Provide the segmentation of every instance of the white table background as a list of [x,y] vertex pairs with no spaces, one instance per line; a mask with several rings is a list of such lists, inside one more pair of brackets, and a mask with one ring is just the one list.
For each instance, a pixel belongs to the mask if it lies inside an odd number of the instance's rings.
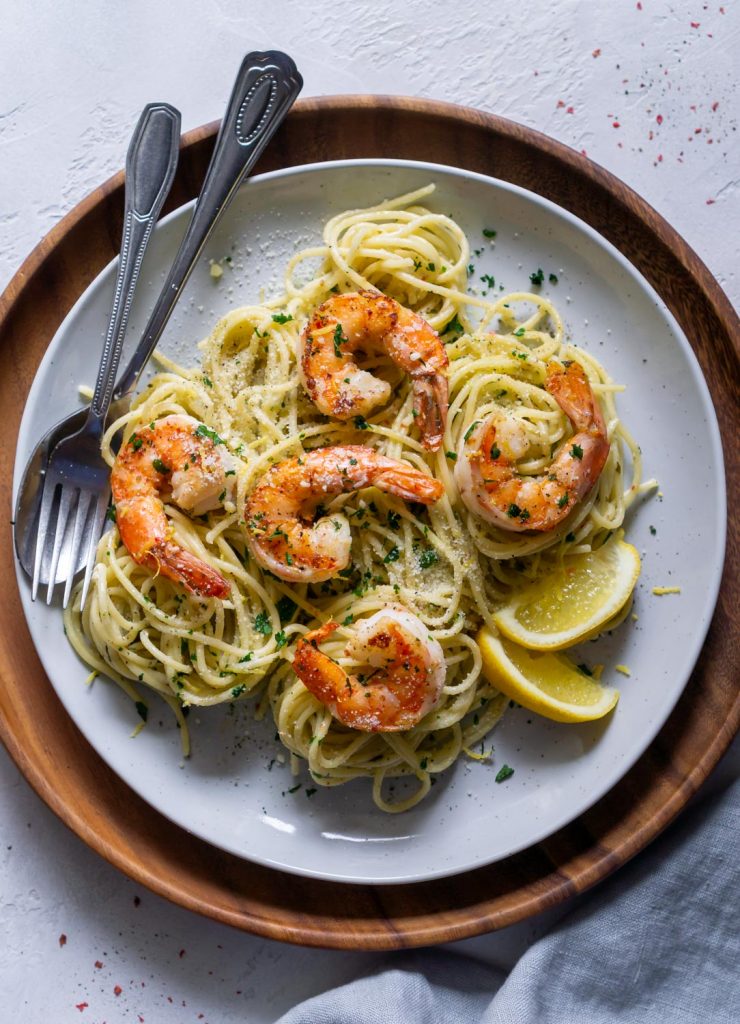
[[[282,48],[294,57],[305,79],[304,96],[332,93],[396,93],[452,101],[494,112],[539,129],[593,158],[641,193],[686,238],[736,303],[740,175],[736,86],[740,29],[737,0],[651,0],[596,3],[591,0],[449,1],[273,0],[115,0],[0,1],[0,289],[43,235],[96,185],[122,166],[130,132],[145,102],[167,99],[183,112],[183,131],[221,116],[238,64],[249,49]],[[36,797],[2,749],[0,754],[0,1016],[30,1024],[45,1022],[249,1022],[267,1024],[301,999],[341,983],[381,962],[375,955],[302,950],[256,939],[188,913],[139,888],[84,846]],[[560,914],[559,910],[501,933],[456,945],[460,949],[506,967]]]

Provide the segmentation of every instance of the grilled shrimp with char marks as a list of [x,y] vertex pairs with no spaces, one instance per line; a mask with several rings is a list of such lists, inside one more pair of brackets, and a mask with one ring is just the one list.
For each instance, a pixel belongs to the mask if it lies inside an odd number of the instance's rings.
[[366,446],[349,445],[320,448],[279,463],[268,471],[247,499],[245,517],[248,545],[256,561],[281,579],[300,582],[317,582],[330,579],[350,563],[351,533],[347,518],[340,513],[322,516],[314,523],[317,507],[331,497],[372,486],[410,501],[427,505],[436,502],[443,495],[443,485],[405,462],[389,458]]
[[316,309],[303,332],[299,346],[299,366],[306,391],[321,412],[341,420],[368,413],[388,401],[391,391],[390,384],[355,364],[355,353],[384,352],[412,379],[414,414],[424,448],[436,451],[442,442],[448,407],[447,355],[437,333],[423,317],[380,293],[362,291],[335,295]]
[[135,431],[121,447],[111,471],[111,486],[118,530],[122,541],[135,562],[181,584],[192,593],[206,597],[226,597],[230,590],[229,584],[219,573],[205,562],[180,546],[173,539],[173,529],[167,517],[163,501],[165,497],[184,510],[197,516],[221,506],[224,498],[232,493],[235,474],[234,461],[212,430],[190,416],[172,414]]
[[545,474],[537,476],[518,473],[515,462],[526,455],[529,445],[525,429],[512,418],[497,414],[488,417],[462,441],[455,468],[455,478],[463,501],[471,511],[500,528],[509,531],[548,531],[556,528],[595,485],[608,458],[610,446],[602,413],[584,370],[577,362],[559,363],[553,361],[547,365],[545,388],[551,394],[570,421],[576,433],[561,445]]
[[443,651],[438,641],[428,635],[428,630],[417,616],[402,608],[391,607],[359,622],[354,636],[346,648],[345,654],[368,668],[350,675],[334,660],[319,650],[319,645],[338,628],[338,622],[331,621],[303,636],[297,643],[293,669],[309,691],[328,708],[333,716],[349,728],[369,732],[397,731],[411,729],[439,703],[446,678],[446,669]]

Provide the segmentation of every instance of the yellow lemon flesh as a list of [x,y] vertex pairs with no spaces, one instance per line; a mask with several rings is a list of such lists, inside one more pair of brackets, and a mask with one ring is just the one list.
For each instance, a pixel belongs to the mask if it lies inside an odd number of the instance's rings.
[[493,616],[494,622],[504,636],[527,648],[540,651],[556,651],[592,637],[613,625],[629,600],[640,573],[640,559],[636,548],[621,540],[613,540],[595,551],[565,558],[561,566],[515,593],[509,602]]
[[477,637],[483,660],[483,673],[488,682],[518,704],[551,720],[573,723],[592,721],[603,717],[614,708],[619,698],[619,691],[611,687],[603,686],[577,669],[573,662],[564,655],[548,653],[537,653],[495,636],[484,625]]

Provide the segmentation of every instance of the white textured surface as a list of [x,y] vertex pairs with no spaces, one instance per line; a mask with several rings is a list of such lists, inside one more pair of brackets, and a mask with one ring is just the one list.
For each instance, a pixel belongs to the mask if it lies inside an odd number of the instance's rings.
[[[526,4],[378,0],[374,3],[230,0],[69,4],[44,0],[25,6],[2,0],[3,26],[0,42],[0,287],[5,285],[24,256],[52,225],[96,184],[121,166],[132,124],[145,102],[164,98],[182,109],[184,129],[219,117],[236,68],[247,49],[279,47],[293,54],[305,78],[305,95],[335,92],[393,92],[455,101],[497,112],[541,130],[587,154],[634,187],[680,231],[737,302],[738,166],[736,72],[740,25],[736,3],[651,0],[605,5],[583,0],[531,0]],[[2,752],[0,759],[0,994],[2,1011],[25,1023],[78,1021],[250,1021],[267,1024],[304,995],[330,987],[376,961],[372,956],[310,952],[259,941],[188,914],[137,888],[93,854],[51,815]],[[543,922],[466,944],[480,956],[511,963]]]

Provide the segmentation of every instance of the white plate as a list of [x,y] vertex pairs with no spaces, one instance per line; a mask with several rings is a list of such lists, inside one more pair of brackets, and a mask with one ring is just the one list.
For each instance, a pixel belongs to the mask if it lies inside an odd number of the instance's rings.
[[[253,178],[241,190],[195,271],[164,336],[161,348],[192,365],[198,360],[195,345],[225,311],[277,290],[287,258],[297,249],[318,241],[324,220],[343,209],[367,205],[435,181],[434,209],[454,215],[483,256],[473,257],[477,274],[492,274],[508,291],[528,288],[530,273],[541,266],[547,279],[542,291],[554,299],[574,340],[600,359],[628,390],[619,399],[620,414],[642,445],[646,474],[658,477],[664,497],[644,501],[628,517],[627,534],[644,556],[634,609],[638,618],[587,651],[588,660],[606,662],[605,681],[619,685],[623,694],[614,715],[605,722],[572,726],[548,722],[520,709],[509,711],[493,735],[495,765],[461,761],[439,778],[429,797],[412,811],[391,817],[374,809],[368,780],[306,795],[307,777],[291,778],[271,724],[254,725],[244,705],[191,713],[193,756],[183,764],[177,728],[167,707],[151,700],[149,726],[134,740],[129,735],[139,719],[127,697],[100,679],[86,689],[87,671],[63,638],[61,609],[31,602],[28,579],[18,570],[23,605],[38,653],[62,702],[87,739],[122,779],[159,811],[192,833],[237,855],[297,874],[349,882],[400,883],[446,876],[494,861],[531,845],[574,819],[616,783],[649,745],[677,701],[699,653],[717,597],[724,551],[725,521],[724,477],[719,433],[709,394],[689,345],[661,299],[616,250],[576,218],[534,194],[484,176],[435,165],[397,161],[362,160],[298,167]],[[29,395],[18,442],[15,485],[36,438],[78,402],[77,384],[93,382],[113,287],[112,263],[79,299],[50,345]],[[132,315],[128,340],[137,340],[190,214],[187,206],[165,219],[155,233]],[[234,262],[217,284],[208,276],[208,260],[229,254]],[[657,597],[650,592],[655,585],[680,585],[681,595]],[[516,769],[509,781],[495,785],[494,776],[504,762]],[[483,226],[497,229],[495,247],[482,237]],[[614,674],[617,662],[630,666],[631,678]]]

